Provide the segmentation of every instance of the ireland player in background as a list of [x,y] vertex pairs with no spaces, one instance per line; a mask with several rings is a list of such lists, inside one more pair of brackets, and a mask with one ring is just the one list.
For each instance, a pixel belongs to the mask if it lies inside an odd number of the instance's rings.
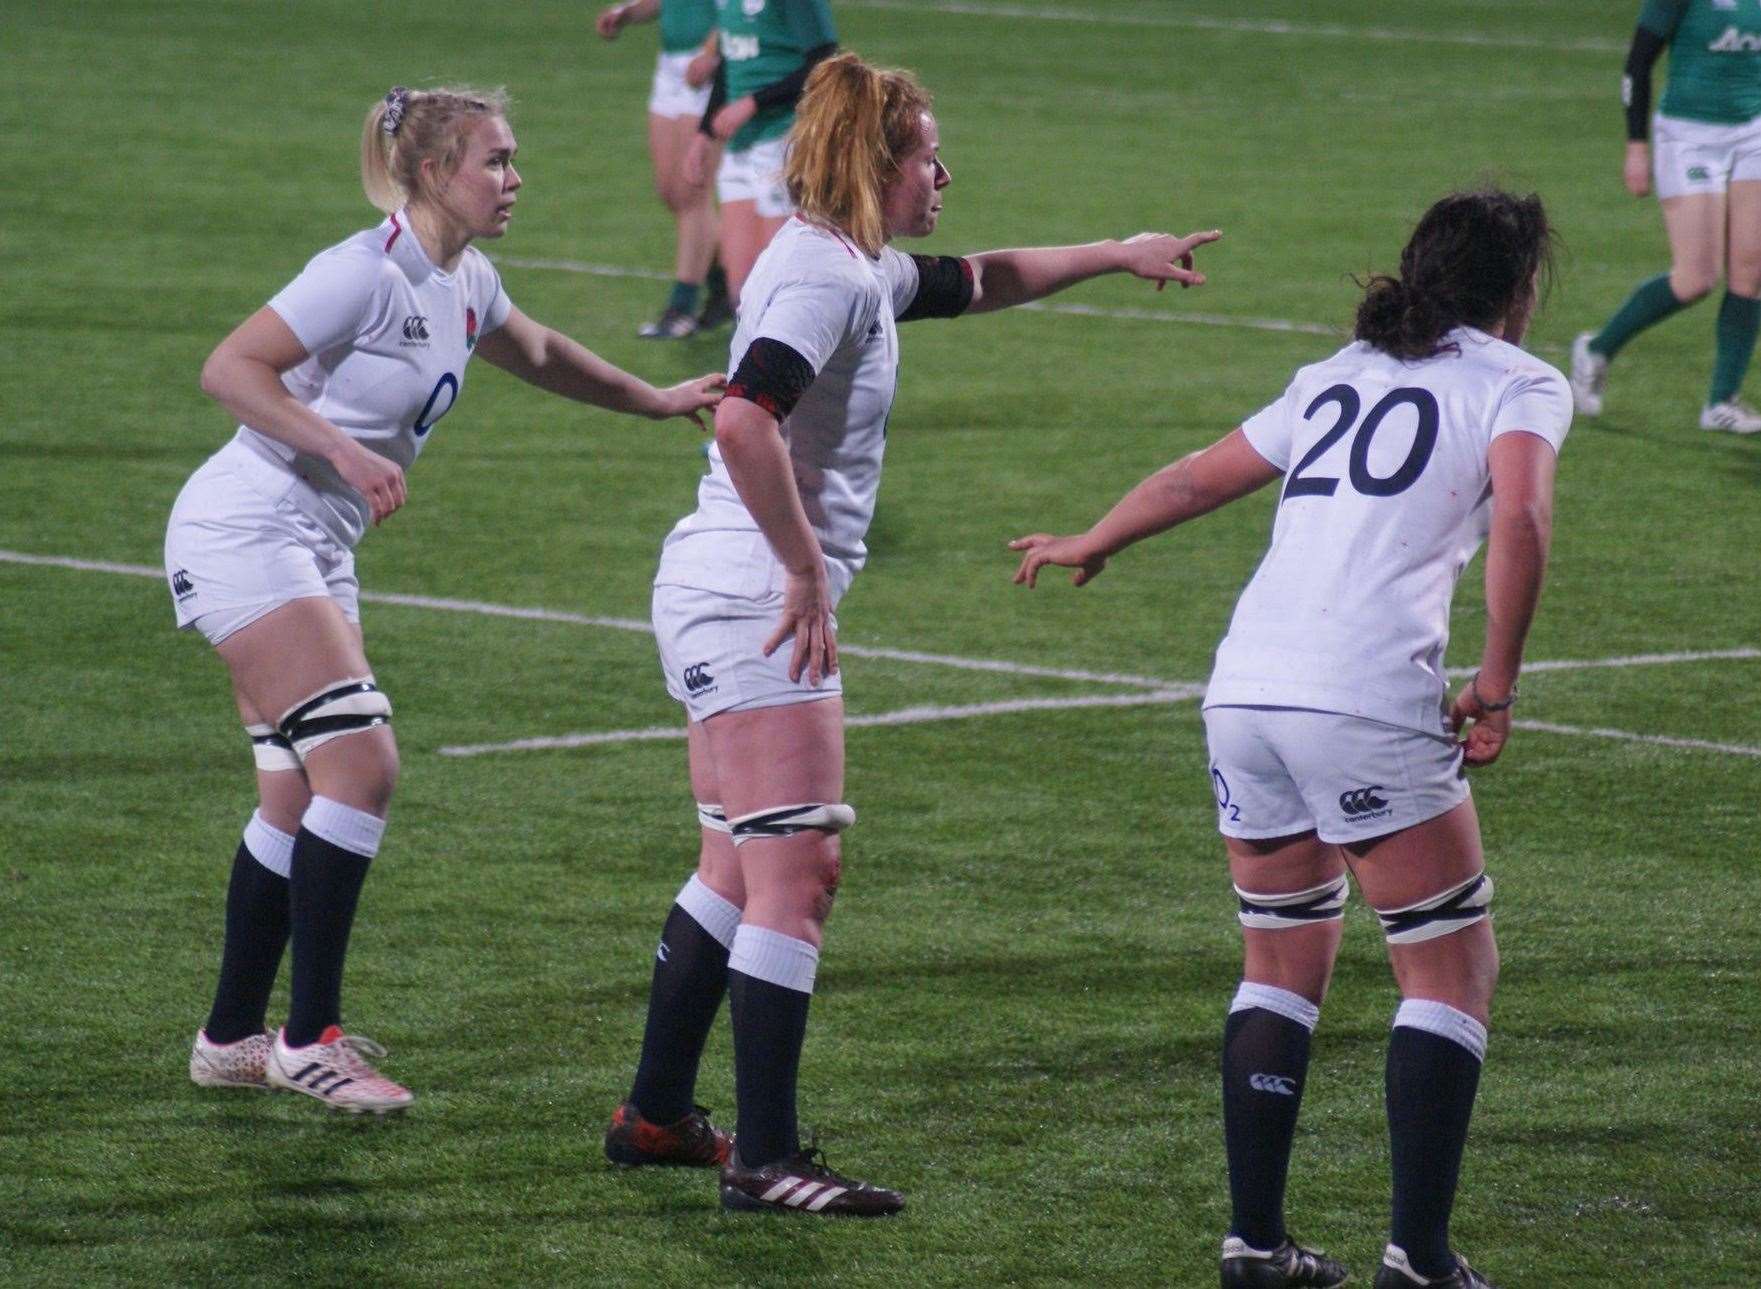
[[721,206],[721,261],[727,274],[729,294],[737,309],[740,290],[757,257],[794,210],[782,176],[786,138],[810,69],[836,49],[837,34],[826,0],[714,0],[722,61],[687,167],[695,176],[707,178],[715,142],[727,142],[716,176],[717,196]]
[[[680,339],[728,320],[725,277],[714,263],[718,231],[715,203],[706,178],[690,176],[685,165],[688,150],[708,103],[717,58],[707,47],[715,22],[714,0],[624,0],[601,10],[594,26],[604,40],[615,40],[625,26],[659,19],[660,49],[648,104],[648,143],[657,191],[676,223],[675,279],[666,306],[657,319],[642,326],[638,335],[653,339]],[[707,278],[709,298],[700,316],[697,311]]]
[[[1578,335],[1572,352],[1571,383],[1577,410],[1588,417],[1600,414],[1608,364],[1633,336],[1708,295],[1722,275],[1727,283],[1716,323],[1716,361],[1700,427],[1743,434],[1761,432],[1761,414],[1737,398],[1761,325],[1761,3],[1752,0],[1645,0],[1622,79],[1628,138],[1624,168],[1625,185],[1635,197],[1649,194],[1653,169],[1671,249],[1671,270],[1642,282],[1599,332]],[[1654,119],[1655,158],[1647,141],[1651,69],[1666,45],[1670,53],[1665,95]]]

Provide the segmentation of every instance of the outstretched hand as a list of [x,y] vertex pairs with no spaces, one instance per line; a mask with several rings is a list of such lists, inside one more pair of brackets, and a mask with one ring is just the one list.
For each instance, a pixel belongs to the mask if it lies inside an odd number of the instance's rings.
[[1035,588],[1038,571],[1047,564],[1076,568],[1071,583],[1080,588],[1104,571],[1108,557],[1090,549],[1085,536],[1059,536],[1037,533],[1015,539],[1008,544],[1009,549],[1026,552],[1013,578],[1015,584]]
[[600,12],[595,21],[595,28],[600,37],[608,41],[615,40],[624,25],[627,15],[622,3],[609,6]]
[[1178,282],[1183,288],[1205,284],[1205,276],[1194,268],[1194,251],[1200,246],[1219,240],[1222,232],[1213,229],[1177,237],[1162,233],[1141,233],[1124,241],[1125,260],[1121,267],[1135,276],[1156,282],[1158,291],[1164,289],[1168,281]]
[[705,410],[712,411],[721,401],[727,382],[724,373],[715,372],[704,375],[658,391],[659,401],[654,415],[655,419],[665,419],[677,416],[691,420],[701,431],[709,428],[701,415]]

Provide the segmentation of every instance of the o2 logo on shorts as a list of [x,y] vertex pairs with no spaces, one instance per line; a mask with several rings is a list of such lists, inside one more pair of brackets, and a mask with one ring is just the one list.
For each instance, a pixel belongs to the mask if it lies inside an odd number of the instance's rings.
[[[459,387],[457,377],[448,371],[441,376],[413,425],[413,432],[418,439],[423,438],[432,429],[434,424],[449,411],[456,401]],[[444,406],[439,406],[443,390],[447,395]]]
[[1229,786],[1218,768],[1214,764],[1210,770],[1213,789],[1220,812],[1227,812],[1226,816],[1229,822],[1238,822],[1241,816],[1239,806],[1232,802]]

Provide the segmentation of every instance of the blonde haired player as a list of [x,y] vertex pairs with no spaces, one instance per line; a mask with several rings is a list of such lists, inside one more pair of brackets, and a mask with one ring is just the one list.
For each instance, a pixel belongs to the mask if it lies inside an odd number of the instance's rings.
[[[317,255],[293,281],[217,346],[202,371],[202,388],[239,419],[239,430],[185,485],[171,513],[164,555],[179,627],[201,631],[229,668],[241,717],[254,744],[259,801],[232,866],[221,971],[213,1007],[191,1050],[190,1075],[201,1086],[286,1088],[344,1110],[381,1113],[408,1105],[411,1092],[379,1074],[368,1059],[381,1049],[341,1029],[340,994],[344,958],[359,891],[380,842],[399,767],[390,708],[363,651],[352,549],[366,531],[405,504],[405,471],[458,397],[473,353],[532,383],[578,401],[652,418],[695,417],[718,402],[722,377],[713,374],[663,390],[621,371],[513,307],[493,266],[471,243],[506,231],[521,184],[501,93],[398,87],[370,109],[362,140],[362,186],[387,219]],[[263,1032],[268,995],[291,937],[290,1016],[275,1036]]]
[[[1283,479],[1270,548],[1238,603],[1204,699],[1211,777],[1243,925],[1244,971],[1224,1029],[1223,1108],[1233,1214],[1220,1265],[1223,1289],[1328,1289],[1349,1278],[1339,1263],[1290,1239],[1284,1224],[1284,1188],[1314,1030],[1340,941],[1349,866],[1381,921],[1403,1001],[1392,1022],[1386,1095],[1393,1164],[1393,1226],[1374,1289],[1491,1289],[1448,1245],[1448,1221],[1482,1062],[1498,960],[1489,917],[1492,891],[1463,766],[1494,762],[1507,740],[1524,642],[1538,600],[1547,552],[1555,462],[1573,411],[1564,376],[1520,349],[1552,238],[1540,199],[1493,192],[1451,194],[1425,213],[1402,254],[1399,276],[1373,278],[1358,311],[1354,343],[1297,373],[1281,397],[1224,438],[1144,479],[1084,535],[1019,537],[1016,581],[1031,587],[1045,565],[1073,566],[1083,586],[1121,549]],[[1479,672],[1449,700],[1443,665],[1454,582],[1485,539],[1486,627]]]
[[[716,418],[716,442],[695,509],[667,537],[655,583],[654,620],[668,691],[686,707],[691,782],[701,824],[700,861],[665,922],[636,1081],[605,1136],[606,1154],[618,1164],[721,1164],[721,1203],[728,1209],[881,1216],[904,1206],[899,1192],[837,1175],[800,1146],[796,1113],[796,1077],[823,936],[841,870],[840,835],[856,818],[844,797],[843,712],[834,609],[864,563],[898,368],[897,323],[1021,305],[1105,272],[1197,285],[1190,254],[1219,234],[1153,235],[1079,246],[992,252],[963,258],[907,256],[889,243],[934,232],[948,182],[928,93],[910,76],[840,54],[819,64],[808,79],[791,137],[786,181],[797,209],[755,263],[730,351],[736,370]],[[733,1146],[692,1103],[699,1056],[725,991],[731,1002],[739,1128]]]

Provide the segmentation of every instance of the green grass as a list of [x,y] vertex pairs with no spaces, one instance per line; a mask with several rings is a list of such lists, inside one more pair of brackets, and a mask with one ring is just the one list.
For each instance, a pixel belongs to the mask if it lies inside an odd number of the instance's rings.
[[[0,1281],[8,1284],[1209,1285],[1227,1212],[1213,1063],[1222,1013],[1237,975],[1236,934],[1192,705],[1029,713],[850,732],[848,798],[860,808],[805,1055],[803,1108],[837,1163],[910,1193],[902,1219],[868,1226],[723,1218],[708,1176],[622,1174],[603,1165],[597,1137],[632,1072],[654,936],[696,844],[679,742],[451,759],[445,745],[676,724],[646,637],[632,633],[368,604],[369,653],[397,706],[404,781],[354,938],[347,1012],[421,1098],[401,1122],[351,1123],[289,1098],[196,1091],[182,1065],[213,981],[226,863],[251,804],[248,762],[221,668],[199,641],[172,632],[165,589],[148,578],[0,563]],[[0,550],[153,566],[176,489],[230,429],[195,386],[207,350],[322,247],[373,221],[353,179],[356,125],[387,85],[460,78],[510,86],[527,190],[501,255],[664,270],[671,234],[650,189],[640,130],[652,45],[641,31],[604,47],[581,4],[61,2],[0,17],[8,178],[0,188]],[[1441,191],[1485,179],[1541,190],[1567,244],[1534,345],[1553,361],[1667,256],[1656,209],[1620,190],[1617,73],[1632,6],[1413,0],[1012,0],[1012,16],[835,4],[846,44],[921,72],[936,94],[953,186],[935,251],[1222,226],[1204,292],[1156,294],[1114,279],[1072,290],[1070,303],[1345,326],[1362,271],[1391,267],[1415,216]],[[1529,732],[1476,785],[1498,897],[1504,977],[1455,1228],[1458,1242],[1505,1286],[1750,1284],[1761,1226],[1755,833],[1761,762],[1671,746]],[[1009,588],[1007,537],[1084,523],[1147,470],[1228,430],[1333,343],[1317,334],[1024,313],[909,328],[871,565],[840,611],[846,643],[1198,681],[1267,534],[1268,497],[1121,556],[1091,590]],[[481,368],[411,477],[411,504],[360,550],[365,588],[642,619],[659,539],[689,504],[702,464],[696,432],[580,410]],[[1569,660],[1758,644],[1761,445],[1692,429],[1710,363],[1711,305],[1640,339],[1617,366],[1606,417],[1577,427],[1562,460],[1554,562],[1530,657]],[[1368,1272],[1382,1240],[1387,1200],[1380,1062],[1395,998],[1372,917],[1357,908],[1318,1040],[1290,1199],[1293,1227]],[[1547,723],[1756,745],[1761,660],[1532,673],[1518,714]],[[644,346],[632,332],[661,302],[658,282],[504,267],[521,308],[657,381],[721,365],[721,341]],[[848,657],[852,712],[1095,692],[1092,685]],[[1450,660],[1472,662],[1484,617],[1476,567],[1461,582]],[[699,1097],[731,1109],[726,1027],[713,1036]]]

